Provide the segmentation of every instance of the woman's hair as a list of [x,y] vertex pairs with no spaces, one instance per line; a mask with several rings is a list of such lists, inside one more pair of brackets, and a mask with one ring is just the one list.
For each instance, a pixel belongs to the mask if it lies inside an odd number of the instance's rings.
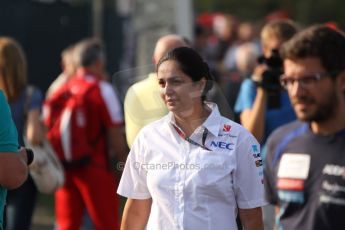
[[202,58],[194,49],[187,47],[179,47],[169,51],[168,53],[161,58],[157,64],[156,71],[162,63],[169,60],[174,60],[179,64],[181,71],[191,78],[193,82],[199,81],[203,78],[205,78],[206,82],[202,95],[202,101],[204,101],[206,97],[207,92],[212,88],[213,83],[213,79],[210,73],[208,65]]
[[0,37],[0,87],[4,92],[6,96],[8,101],[12,101],[15,100],[25,87],[27,82],[27,65],[25,56],[23,51],[21,47],[14,39],[7,37]]

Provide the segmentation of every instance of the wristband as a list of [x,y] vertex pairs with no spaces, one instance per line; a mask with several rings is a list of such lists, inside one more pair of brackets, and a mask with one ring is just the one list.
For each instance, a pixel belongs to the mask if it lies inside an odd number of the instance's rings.
[[34,154],[32,150],[29,148],[25,148],[27,156],[27,165],[29,165],[33,162],[34,158]]

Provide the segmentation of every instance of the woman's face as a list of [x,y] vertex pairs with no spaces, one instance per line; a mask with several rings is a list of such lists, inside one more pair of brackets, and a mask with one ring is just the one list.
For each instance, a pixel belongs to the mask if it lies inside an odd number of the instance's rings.
[[189,76],[182,72],[177,61],[169,60],[162,63],[159,67],[157,71],[158,82],[160,87],[160,94],[168,109],[170,111],[181,116],[187,116],[192,114],[195,106],[201,106],[201,97],[202,91],[205,85],[205,80],[203,79],[197,82],[193,82]]

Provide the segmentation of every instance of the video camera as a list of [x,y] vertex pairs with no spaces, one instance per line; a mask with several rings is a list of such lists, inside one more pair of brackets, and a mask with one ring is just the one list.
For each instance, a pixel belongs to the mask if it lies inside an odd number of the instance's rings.
[[258,59],[258,63],[261,64],[265,64],[268,68],[262,74],[262,81],[260,82],[256,82],[259,87],[261,87],[268,92],[268,106],[271,108],[279,108],[280,106],[280,94],[282,87],[281,89],[280,80],[280,75],[283,74],[283,61],[281,58],[277,49],[272,49],[271,54],[271,56],[267,58],[261,55]]

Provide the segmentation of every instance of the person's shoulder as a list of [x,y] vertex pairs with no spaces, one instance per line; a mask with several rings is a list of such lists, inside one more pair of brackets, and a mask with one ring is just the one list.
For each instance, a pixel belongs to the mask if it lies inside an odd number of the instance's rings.
[[245,109],[251,108],[254,101],[255,96],[256,92],[256,86],[253,80],[249,78],[246,79],[242,81],[239,92],[235,105],[234,109],[236,113],[240,113]]
[[5,106],[6,104],[6,99],[4,94],[2,90],[0,90],[0,104],[1,106]]
[[291,134],[292,136],[295,132],[297,134],[299,129],[300,130],[303,129],[306,125],[307,124],[298,120],[297,120],[290,122],[279,127],[273,131],[270,135],[268,139],[268,142],[277,141],[281,139],[285,136]]
[[164,126],[165,126],[169,123],[168,118],[168,114],[150,123],[145,125],[141,130],[141,132],[148,134],[152,133],[152,131],[157,130],[157,131],[162,130]]
[[285,134],[293,131],[305,126],[307,124],[298,120],[296,120],[291,122],[290,122],[279,127],[272,132],[272,135],[276,135]]
[[8,123],[10,120],[11,119],[10,108],[5,96],[2,90],[0,90],[0,108],[1,112],[0,117],[0,128],[4,128],[4,124],[8,124]]
[[247,78],[243,80],[241,84],[241,87],[246,88],[251,88],[255,87],[255,83],[251,78]]
[[247,95],[252,94],[256,92],[256,87],[257,87],[254,81],[250,78],[247,78],[243,80],[241,84],[240,91],[240,95],[241,93]]
[[135,83],[129,88],[132,91],[136,91],[134,92],[138,93],[142,92],[145,93],[145,90],[150,90],[154,87],[156,87],[158,86],[157,81],[155,77],[156,76],[155,73],[150,73],[147,77]]
[[96,81],[95,84],[98,84],[100,88],[103,88],[107,90],[113,91],[114,89],[113,85],[109,82],[104,80],[99,80],[101,81]]
[[125,97],[125,103],[130,103],[134,101],[140,101],[140,98],[145,97],[147,96],[148,92],[156,91],[158,89],[158,85],[152,74],[154,73],[150,73],[148,77],[137,82],[130,86],[127,91]]
[[167,115],[157,120],[143,126],[139,131],[136,137],[135,138],[134,142],[140,142],[155,141],[155,139],[163,133],[164,133],[167,128],[169,122],[168,121]]
[[138,134],[139,137],[142,138],[146,139],[150,138],[151,139],[161,135],[168,132],[169,120],[169,114],[168,114],[157,120],[143,126],[143,128],[141,128]]
[[20,97],[20,99],[18,99],[22,101],[22,103],[29,103],[28,105],[28,109],[36,109],[40,107],[41,107],[42,103],[43,103],[44,97],[41,89],[35,85],[27,85],[25,88],[24,93],[23,91],[24,96]]
[[54,80],[49,86],[46,92],[46,98],[48,98],[61,87],[67,82],[68,78],[64,73],[61,73],[61,74],[57,76]]
[[38,87],[34,86],[33,92],[33,96],[37,99],[37,98],[42,99],[43,98],[43,94],[42,90]]

